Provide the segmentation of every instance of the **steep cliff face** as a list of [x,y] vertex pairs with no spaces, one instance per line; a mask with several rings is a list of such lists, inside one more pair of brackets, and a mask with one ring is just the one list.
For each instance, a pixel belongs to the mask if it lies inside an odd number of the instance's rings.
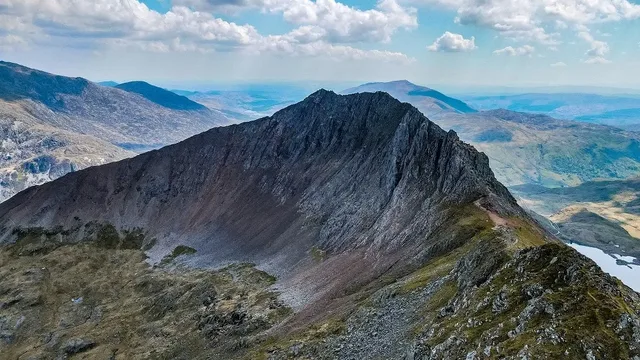
[[[237,259],[261,262],[277,260],[290,265],[296,263],[314,246],[333,253],[362,247],[390,251],[422,243],[459,207],[481,200],[494,211],[517,216],[519,210],[507,190],[494,179],[486,157],[460,141],[453,132],[446,133],[408,104],[403,104],[383,93],[342,96],[320,90],[301,103],[282,110],[271,117],[240,125],[213,129],[176,145],[120,162],[68,175],[56,182],[25,191],[0,207],[1,223],[8,228],[13,224],[29,227],[72,229],[92,221],[108,222],[120,229],[142,228],[158,240],[157,258],[170,250],[176,242],[185,242],[212,254],[208,261]],[[11,231],[5,231],[4,242],[11,239]]]

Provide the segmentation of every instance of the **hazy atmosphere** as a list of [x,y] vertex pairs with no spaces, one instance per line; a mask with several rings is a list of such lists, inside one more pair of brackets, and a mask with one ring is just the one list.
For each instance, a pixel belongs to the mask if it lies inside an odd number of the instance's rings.
[[635,0],[517,0],[382,0],[377,2],[354,0],[339,2],[332,0],[103,0],[90,1],[51,0],[0,0],[0,53],[3,59],[65,75],[81,76],[98,81],[148,80],[166,86],[172,85],[193,88],[206,82],[384,81],[402,79],[429,85],[466,86],[471,85],[494,86],[583,85],[640,89],[640,4]]

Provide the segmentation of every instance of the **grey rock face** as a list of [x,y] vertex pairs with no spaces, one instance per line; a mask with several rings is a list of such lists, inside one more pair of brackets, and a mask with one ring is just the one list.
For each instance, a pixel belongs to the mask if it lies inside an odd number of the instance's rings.
[[410,243],[416,245],[441,225],[452,207],[465,205],[481,199],[498,212],[518,212],[515,202],[506,189],[495,180],[484,155],[458,140],[456,133],[443,131],[410,105],[401,103],[384,93],[341,96],[325,91],[319,91],[300,103],[280,111],[272,117],[244,124],[214,129],[175,145],[121,162],[74,173],[56,182],[28,190],[0,207],[1,222],[49,228],[60,226],[67,228],[78,226],[77,222],[101,221],[113,223],[118,228],[142,227],[159,236],[178,232],[188,239],[198,239],[201,250],[214,249],[220,255],[232,253],[244,255],[273,252],[278,248],[291,247],[289,254],[301,256],[313,245],[327,251],[337,252],[360,247],[393,250]]
[[123,159],[135,155],[106,141],[93,137],[62,130],[53,126],[47,125],[47,111],[43,117],[34,117],[33,109],[45,110],[46,106],[32,102],[16,103],[0,100],[0,136],[2,140],[0,144],[0,202],[6,199],[29,186],[38,185],[82,168]]
[[70,355],[76,354],[90,349],[96,345],[94,341],[87,339],[82,339],[78,338],[76,339],[71,339],[66,342],[62,347],[62,351],[67,354]]

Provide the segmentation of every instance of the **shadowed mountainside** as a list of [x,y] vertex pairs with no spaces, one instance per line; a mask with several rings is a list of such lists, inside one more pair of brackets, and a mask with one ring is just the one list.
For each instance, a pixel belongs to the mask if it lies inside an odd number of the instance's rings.
[[167,108],[177,110],[206,110],[205,106],[190,100],[186,97],[176,94],[172,92],[141,81],[136,81],[115,85],[115,87],[131,93],[139,94],[148,100]]

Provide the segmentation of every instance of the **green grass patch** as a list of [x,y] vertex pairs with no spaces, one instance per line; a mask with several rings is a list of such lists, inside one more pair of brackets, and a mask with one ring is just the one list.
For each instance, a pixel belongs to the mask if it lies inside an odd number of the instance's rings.
[[178,245],[180,246],[175,247],[173,251],[169,254],[168,254],[161,260],[160,265],[167,265],[171,263],[177,258],[180,256],[186,256],[196,254],[197,250],[188,246],[182,245]]
[[542,233],[527,221],[517,218],[512,218],[508,220],[511,224],[519,241],[514,245],[518,249],[524,249],[528,248],[541,246],[547,244],[548,242]]
[[310,251],[311,257],[317,262],[321,262],[325,260],[327,256],[327,255],[326,251],[321,249],[316,246],[313,246]]

